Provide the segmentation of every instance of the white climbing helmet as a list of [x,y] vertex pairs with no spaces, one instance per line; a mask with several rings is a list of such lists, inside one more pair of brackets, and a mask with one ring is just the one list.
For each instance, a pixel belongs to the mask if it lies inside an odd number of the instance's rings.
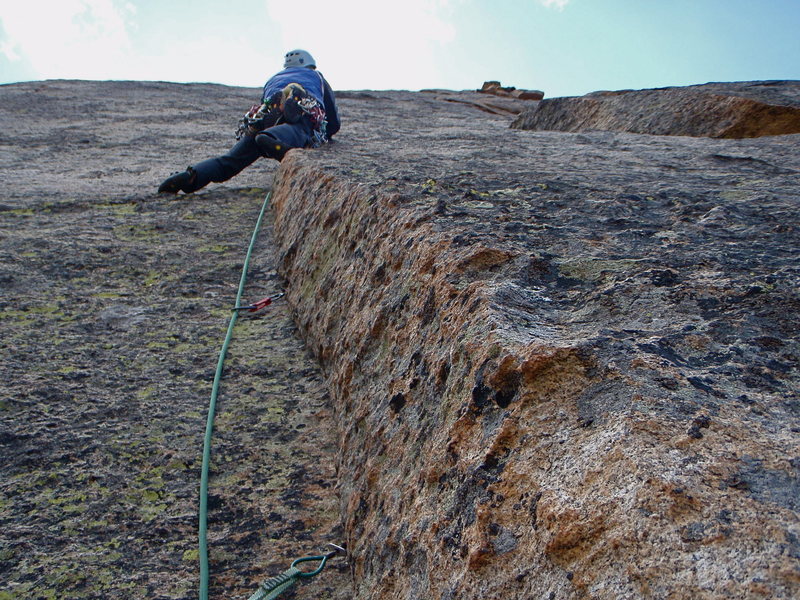
[[309,52],[301,49],[298,49],[287,52],[285,56],[284,68],[297,67],[316,67],[315,61]]

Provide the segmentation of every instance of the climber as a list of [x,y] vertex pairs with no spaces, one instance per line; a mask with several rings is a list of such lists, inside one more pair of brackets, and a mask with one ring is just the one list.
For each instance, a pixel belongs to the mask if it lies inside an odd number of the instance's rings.
[[160,185],[157,192],[176,194],[180,191],[191,193],[204,187],[210,182],[223,182],[233,177],[262,156],[280,161],[290,148],[316,147],[328,141],[341,127],[334,94],[329,84],[317,69],[315,61],[308,51],[297,49],[285,54],[284,69],[268,80],[264,86],[260,105],[254,105],[240,121],[237,136],[238,141],[225,155],[205,160],[178,173],[173,174]]

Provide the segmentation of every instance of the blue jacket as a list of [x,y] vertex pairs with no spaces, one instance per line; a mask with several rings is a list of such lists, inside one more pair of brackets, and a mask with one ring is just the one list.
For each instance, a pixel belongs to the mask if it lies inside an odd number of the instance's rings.
[[304,67],[290,67],[281,71],[269,79],[264,86],[262,96],[262,102],[266,102],[276,93],[282,91],[289,83],[298,83],[325,108],[327,124],[327,137],[334,135],[340,129],[340,122],[334,94],[331,87],[319,71]]

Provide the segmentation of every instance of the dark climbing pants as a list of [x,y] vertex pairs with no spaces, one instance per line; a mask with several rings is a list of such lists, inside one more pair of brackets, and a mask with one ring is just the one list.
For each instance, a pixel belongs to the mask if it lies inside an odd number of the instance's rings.
[[[193,166],[197,174],[192,191],[199,190],[211,182],[223,182],[233,177],[250,165],[263,155],[255,140],[255,136],[247,135],[238,141],[225,155],[205,160]],[[307,146],[311,143],[313,131],[310,122],[304,118],[294,124],[282,124],[271,127],[262,131],[257,135],[265,134],[275,138],[286,148],[302,148]]]

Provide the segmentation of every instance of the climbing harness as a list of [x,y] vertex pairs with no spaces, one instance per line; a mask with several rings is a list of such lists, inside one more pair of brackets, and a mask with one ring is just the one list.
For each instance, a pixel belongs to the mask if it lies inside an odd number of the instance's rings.
[[239,120],[237,129],[235,134],[237,141],[246,135],[255,135],[266,128],[279,124],[283,116],[280,107],[280,92],[272,98],[259,105],[253,105],[247,113]]
[[[327,544],[333,548],[333,550],[323,555],[300,558],[292,562],[291,566],[278,576],[269,579],[260,584],[259,588],[248,600],[274,600],[281,593],[293,585],[300,579],[310,579],[322,572],[328,560],[340,552],[345,552],[345,549],[334,544]],[[308,572],[301,571],[296,565],[305,562],[310,562],[312,561],[321,563],[314,571]]]

